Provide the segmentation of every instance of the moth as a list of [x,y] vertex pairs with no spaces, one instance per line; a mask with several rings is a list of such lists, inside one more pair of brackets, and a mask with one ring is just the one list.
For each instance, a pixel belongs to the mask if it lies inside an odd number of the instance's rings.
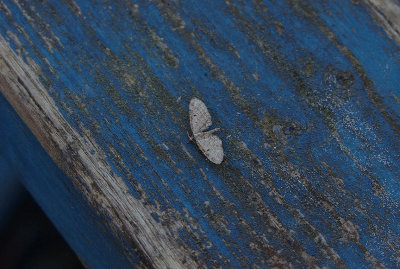
[[199,148],[206,157],[212,162],[216,164],[220,164],[223,160],[224,154],[222,144],[220,138],[212,134],[220,130],[219,128],[211,129],[213,130],[206,131],[212,124],[211,116],[206,106],[202,101],[197,98],[192,98],[189,105],[189,111],[190,125],[193,135],[194,136],[190,139],[194,139]]

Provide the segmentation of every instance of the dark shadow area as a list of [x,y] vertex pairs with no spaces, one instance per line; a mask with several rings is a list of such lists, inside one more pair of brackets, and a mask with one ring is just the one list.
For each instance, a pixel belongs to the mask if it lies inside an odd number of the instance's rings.
[[21,268],[25,269],[44,269],[55,268],[59,269],[68,268],[84,268],[76,255],[67,244],[47,217],[30,195],[25,189],[20,190],[18,196],[18,201],[13,203],[12,210],[7,216],[3,216],[2,224],[0,231],[0,268],[7,269]]

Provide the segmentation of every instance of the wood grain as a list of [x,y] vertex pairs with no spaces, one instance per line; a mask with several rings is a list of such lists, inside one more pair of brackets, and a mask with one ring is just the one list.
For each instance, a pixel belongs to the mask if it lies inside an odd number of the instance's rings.
[[[400,263],[400,186],[400,114],[399,5],[396,1],[169,1],[14,1],[0,2],[0,91],[66,178],[54,177],[54,183],[67,181],[84,199],[70,199],[67,203],[74,207],[88,207],[93,221],[98,218],[103,225],[104,232],[92,232],[92,236],[110,234],[110,243],[135,267],[177,268],[220,267],[246,268],[251,267],[332,267],[336,268],[398,267]],[[188,138],[189,124],[188,103],[195,96],[206,102],[224,145],[225,158],[221,165],[213,165]],[[89,267],[101,267],[113,262],[109,255],[97,255],[82,238],[74,248]],[[78,229],[80,224],[78,220],[62,230]],[[44,193],[31,187],[34,196],[39,200]],[[20,147],[15,141],[6,147]],[[44,209],[53,198],[43,201]],[[33,183],[23,179],[28,188]]]
[[80,126],[81,135],[74,129],[70,127],[66,120],[59,111],[39,80],[34,70],[35,66],[31,63],[32,68],[19,59],[1,38],[0,41],[0,54],[2,58],[2,85],[10,91],[4,91],[5,96],[15,108],[17,112],[38,139],[41,144],[60,167],[75,180],[74,185],[83,191],[91,204],[110,219],[110,229],[115,230],[115,233],[123,232],[123,240],[134,242],[143,252],[144,258],[150,259],[155,267],[177,268],[186,265],[190,267],[196,266],[190,259],[185,257],[185,253],[172,239],[172,230],[167,230],[155,222],[151,214],[159,214],[155,208],[149,212],[149,207],[145,208],[141,202],[130,194],[124,181],[112,172],[112,168],[107,163],[105,155],[99,146],[95,143],[87,130]]

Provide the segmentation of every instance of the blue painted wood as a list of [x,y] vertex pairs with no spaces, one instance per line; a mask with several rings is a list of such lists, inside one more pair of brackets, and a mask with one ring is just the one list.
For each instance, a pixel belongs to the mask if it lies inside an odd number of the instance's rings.
[[[215,267],[288,266],[298,267],[319,266],[360,268],[385,266],[391,268],[399,266],[400,224],[399,198],[400,158],[400,94],[398,83],[400,76],[399,47],[374,20],[366,6],[355,1],[33,1],[24,4],[6,0],[1,3],[0,34],[20,57],[30,58],[39,66],[41,81],[70,126],[82,133],[87,129],[105,154],[113,173],[121,177],[132,195],[146,206],[159,209],[152,216],[161,226],[174,231],[171,236],[199,266]],[[35,165],[31,162],[24,181],[71,245],[91,267],[100,267],[118,260],[123,265],[131,252],[135,257],[145,251],[139,248],[135,254],[135,242],[127,242],[107,225],[102,231],[90,228],[96,213],[105,224],[111,221],[76,196],[83,191],[69,181],[75,175],[58,171],[29,135],[13,140],[23,127],[18,125],[6,143],[12,150],[27,138],[29,156],[48,159],[42,164],[36,164],[39,171],[48,166],[55,185],[49,187],[35,172]],[[209,162],[187,138],[189,128],[188,103],[194,95],[204,101],[211,111],[214,127],[222,128],[218,135],[223,139],[226,159],[219,167]],[[75,234],[82,223],[87,223],[80,231],[98,246],[98,250],[87,247],[85,240]],[[112,242],[108,255],[99,255]],[[54,204],[62,193],[64,203]],[[67,219],[83,218],[92,214],[88,221]],[[153,258],[145,256],[149,266]]]
[[[1,176],[21,180],[35,199],[50,218],[70,246],[74,249],[86,266],[93,268],[130,268],[135,260],[130,260],[122,254],[114,236],[109,232],[102,221],[94,214],[93,209],[89,208],[81,194],[73,186],[70,180],[57,166],[51,159],[2,95],[0,95],[0,158],[8,167],[8,173],[2,173]],[[140,259],[136,257],[136,265],[141,265]]]

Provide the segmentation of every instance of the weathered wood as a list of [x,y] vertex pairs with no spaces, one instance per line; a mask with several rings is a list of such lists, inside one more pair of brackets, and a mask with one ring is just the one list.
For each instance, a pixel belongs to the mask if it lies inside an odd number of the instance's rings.
[[[284,267],[400,267],[400,186],[400,105],[399,2],[393,1],[195,1],[119,1],[1,1],[0,7],[0,90],[42,147],[15,117],[8,125],[13,136],[2,134],[0,143],[16,152],[8,161],[19,169],[18,158],[26,165],[23,181],[74,249],[91,268],[112,266],[121,267],[129,266],[167,268],[279,266]],[[188,138],[189,125],[188,102],[197,96],[207,104],[224,145],[225,159],[219,166],[209,162]],[[14,117],[5,100],[1,99],[1,113]],[[31,160],[32,156],[38,160],[37,166],[47,171],[41,179]]]
[[7,174],[0,175],[23,180],[24,184],[35,197],[38,202],[74,250],[82,257],[82,262],[92,268],[128,268],[133,264],[140,266],[141,260],[133,255],[128,256],[122,252],[119,245],[115,243],[114,237],[102,220],[96,216],[96,212],[88,206],[80,191],[73,186],[71,181],[55,164],[43,149],[34,136],[24,124],[2,95],[0,95],[0,155],[5,157],[5,163],[8,167]]

